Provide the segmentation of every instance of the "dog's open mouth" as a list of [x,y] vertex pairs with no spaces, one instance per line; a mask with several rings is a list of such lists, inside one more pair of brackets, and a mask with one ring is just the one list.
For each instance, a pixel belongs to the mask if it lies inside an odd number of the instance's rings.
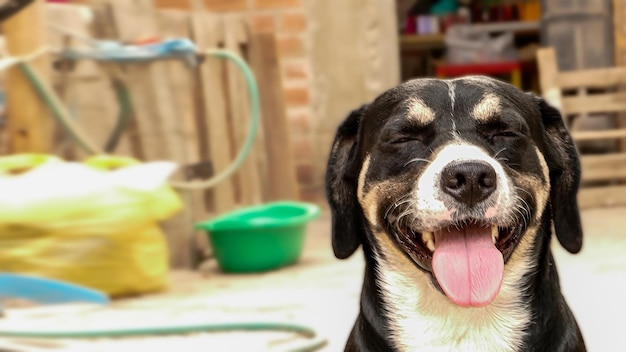
[[453,225],[430,232],[414,232],[409,230],[410,236],[402,236],[409,241],[401,241],[413,259],[418,260],[427,268],[431,270],[438,285],[448,298],[456,304],[465,307],[480,307],[491,303],[499,293],[502,284],[505,258],[509,255],[517,239],[518,227],[500,227],[496,225],[483,224],[473,221],[467,221],[460,225]]

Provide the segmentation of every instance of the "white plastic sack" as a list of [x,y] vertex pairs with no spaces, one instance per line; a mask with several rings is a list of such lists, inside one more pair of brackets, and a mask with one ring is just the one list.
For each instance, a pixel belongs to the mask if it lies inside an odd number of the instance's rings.
[[489,32],[474,30],[471,27],[459,25],[450,27],[446,33],[445,41],[447,49],[446,60],[449,64],[462,64],[481,63],[496,62],[516,60],[518,56],[517,52],[514,46],[514,36],[512,32],[508,31],[494,37],[490,36]]

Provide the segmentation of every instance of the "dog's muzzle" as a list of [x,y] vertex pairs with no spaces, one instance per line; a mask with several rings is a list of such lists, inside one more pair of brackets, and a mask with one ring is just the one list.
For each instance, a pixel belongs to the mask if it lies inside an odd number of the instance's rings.
[[[463,227],[450,227],[434,232],[434,241],[438,244],[432,260],[433,271],[440,286],[449,298],[458,304],[464,306],[480,306],[492,301],[499,292],[503,277],[503,260],[502,253],[496,248],[493,231],[497,231],[497,227],[475,224],[469,224]],[[497,176],[493,167],[485,162],[470,161],[468,162],[454,162],[444,168],[441,173],[441,189],[460,203],[464,204],[467,208],[472,208],[489,197],[497,188]]]
[[[414,203],[408,202],[409,212],[404,208],[395,209],[397,217],[390,217],[398,242],[419,266],[433,275],[433,281],[451,301],[462,307],[478,307],[487,305],[496,298],[503,282],[504,264],[522,233],[525,221],[517,216],[526,212],[516,211],[519,206],[515,200],[519,198],[515,193],[515,189],[501,164],[482,149],[474,145],[459,143],[442,148],[433,160],[420,175],[415,193]],[[414,213],[413,221],[402,221],[403,214]]]

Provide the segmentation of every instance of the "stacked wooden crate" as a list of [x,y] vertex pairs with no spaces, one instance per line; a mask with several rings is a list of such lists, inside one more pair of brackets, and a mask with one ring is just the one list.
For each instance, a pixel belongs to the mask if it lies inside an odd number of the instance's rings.
[[[604,147],[601,152],[581,148],[582,187],[579,193],[579,205],[584,208],[603,206],[626,205],[626,124],[621,114],[626,113],[626,93],[623,89],[626,84],[626,67],[613,67],[568,71],[558,70],[556,51],[552,48],[545,48],[538,51],[538,59],[542,94],[547,101],[561,111],[575,142],[580,146],[591,141],[601,142]],[[576,127],[575,118],[592,118],[596,116],[609,117],[609,124],[605,128],[592,130]]]

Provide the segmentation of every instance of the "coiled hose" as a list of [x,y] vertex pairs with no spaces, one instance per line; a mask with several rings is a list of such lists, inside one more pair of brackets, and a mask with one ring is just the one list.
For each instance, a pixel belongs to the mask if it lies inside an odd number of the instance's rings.
[[[258,87],[253,72],[242,58],[227,50],[217,49],[206,51],[207,55],[222,59],[226,59],[234,63],[241,71],[245,79],[251,105],[251,118],[245,142],[234,160],[228,167],[209,179],[195,182],[170,182],[171,187],[181,190],[201,190],[213,187],[229,177],[242,165],[249,153],[254,143],[258,128],[260,117],[260,101]],[[26,61],[19,63],[19,67],[52,112],[53,116],[78,144],[83,149],[90,154],[104,154],[102,150],[86,136],[72,119],[70,114],[56,93]],[[129,102],[129,96],[122,96],[122,98]],[[121,133],[120,129],[116,128],[117,133]]]

